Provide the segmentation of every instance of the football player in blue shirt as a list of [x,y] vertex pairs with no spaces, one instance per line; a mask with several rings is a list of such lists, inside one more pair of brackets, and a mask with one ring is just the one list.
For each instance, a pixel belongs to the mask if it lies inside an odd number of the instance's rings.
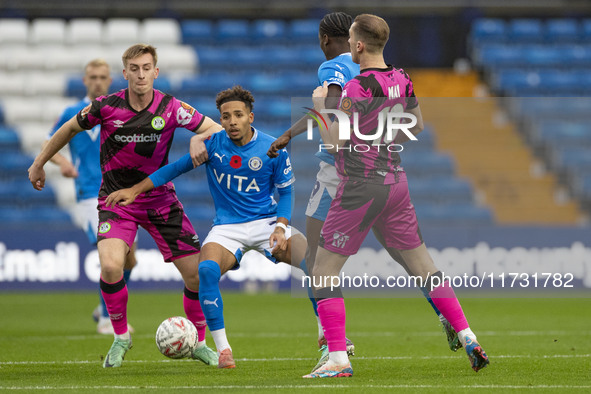
[[[235,364],[225,331],[222,299],[219,287],[220,276],[232,269],[238,269],[242,257],[249,249],[258,251],[274,262],[284,262],[299,268],[304,258],[307,240],[295,229],[290,227],[292,185],[294,181],[289,155],[285,149],[279,150],[277,159],[272,159],[265,155],[274,138],[252,127],[254,116],[252,111],[254,99],[251,93],[237,85],[230,89],[221,92],[217,95],[216,103],[221,115],[221,123],[225,131],[213,135],[205,142],[209,159],[205,163],[209,187],[215,205],[216,213],[212,229],[203,243],[199,267],[199,299],[219,355],[218,368],[234,368]],[[106,201],[107,206],[130,205],[138,195],[168,182],[179,175],[195,168],[188,153],[177,161],[161,168],[147,178],[132,187],[111,193]],[[273,197],[275,190],[280,196],[278,203]]]
[[[96,245],[98,224],[97,200],[102,180],[100,161],[100,125],[78,134],[69,142],[69,146],[72,162],[58,152],[50,161],[60,166],[61,175],[74,179],[77,203],[73,212],[73,217],[75,224],[84,230],[91,244]],[[86,65],[83,82],[87,90],[87,96],[79,102],[65,109],[46,139],[49,140],[62,125],[69,120],[96,98],[107,94],[112,81],[109,64],[104,59],[93,59]],[[97,330],[98,334],[113,335],[113,328],[103,299],[99,291],[100,303],[94,311],[93,316],[97,322]],[[127,256],[125,264],[124,276],[127,283],[132,269],[136,264],[135,250],[137,245],[135,242],[133,248]],[[134,330],[130,326],[130,331]]]

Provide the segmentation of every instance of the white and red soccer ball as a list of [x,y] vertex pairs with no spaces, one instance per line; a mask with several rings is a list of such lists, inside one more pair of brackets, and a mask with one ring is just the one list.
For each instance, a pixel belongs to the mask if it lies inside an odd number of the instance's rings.
[[163,321],[158,328],[156,334],[156,343],[159,350],[162,354],[170,358],[177,359],[191,357],[193,351],[197,343],[197,331],[194,325],[189,320],[184,317],[177,316],[171,317]]

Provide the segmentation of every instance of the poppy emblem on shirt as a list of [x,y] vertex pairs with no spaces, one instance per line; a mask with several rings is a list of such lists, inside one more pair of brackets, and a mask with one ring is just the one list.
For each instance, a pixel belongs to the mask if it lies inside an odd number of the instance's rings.
[[252,157],[249,161],[248,163],[249,167],[252,171],[257,171],[261,169],[262,165],[262,160],[258,157]]
[[235,169],[236,169],[240,168],[242,164],[242,160],[240,156],[236,155],[235,155],[231,157],[230,162],[230,166]]

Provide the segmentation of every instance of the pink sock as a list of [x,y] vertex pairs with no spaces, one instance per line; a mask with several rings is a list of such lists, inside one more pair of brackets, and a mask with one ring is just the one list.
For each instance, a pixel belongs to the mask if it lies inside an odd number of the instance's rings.
[[[101,293],[105,302],[113,327],[115,334],[120,335],[124,334],[128,331],[127,322],[127,313],[128,291],[123,278],[119,281],[115,283],[107,283],[101,277]],[[109,292],[110,289],[114,289],[120,287],[122,288],[113,292]]]
[[187,317],[195,326],[197,330],[198,336],[198,341],[204,341],[206,333],[206,320],[199,301],[198,294],[189,290],[185,288],[183,299],[183,304],[185,313]]
[[328,347],[330,352],[339,351],[346,351],[346,332],[345,328],[346,318],[346,312],[343,298],[331,298],[318,301],[318,313],[324,332]]
[[452,326],[457,333],[469,327],[468,323],[458,300],[453,289],[447,280],[444,283],[430,292],[429,295],[435,305]]

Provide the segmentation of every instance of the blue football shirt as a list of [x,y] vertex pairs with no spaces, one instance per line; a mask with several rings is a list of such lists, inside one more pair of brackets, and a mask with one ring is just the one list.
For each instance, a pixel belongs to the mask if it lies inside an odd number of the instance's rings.
[[[90,198],[97,198],[102,181],[102,177],[100,163],[100,124],[91,129],[82,131],[70,140],[69,147],[73,163],[78,172],[79,176],[75,180],[76,197],[78,201]],[[65,109],[49,134],[48,139],[52,137],[59,128],[90,103],[90,99],[87,97],[79,102]]]
[[[318,69],[318,78],[319,86],[322,86],[326,81],[329,85],[334,84],[339,85],[342,90],[347,82],[348,82],[360,73],[360,66],[352,61],[351,53],[344,53],[330,60],[323,62]],[[316,156],[322,160],[332,165],[335,165],[335,157],[331,154],[323,151],[316,153]]]
[[[238,146],[230,139],[225,131],[221,131],[212,135],[205,143],[208,154],[208,160],[205,165],[209,188],[215,205],[216,213],[213,225],[244,223],[269,217],[276,216],[278,205],[274,198],[275,189],[284,189],[290,187],[295,180],[288,153],[284,148],[279,153],[279,157],[272,159],[267,156],[268,147],[276,139],[253,128],[253,138],[245,146]],[[150,176],[155,187],[165,183],[183,173],[194,168],[189,153],[175,162],[161,168]],[[291,209],[291,199],[287,203]]]

